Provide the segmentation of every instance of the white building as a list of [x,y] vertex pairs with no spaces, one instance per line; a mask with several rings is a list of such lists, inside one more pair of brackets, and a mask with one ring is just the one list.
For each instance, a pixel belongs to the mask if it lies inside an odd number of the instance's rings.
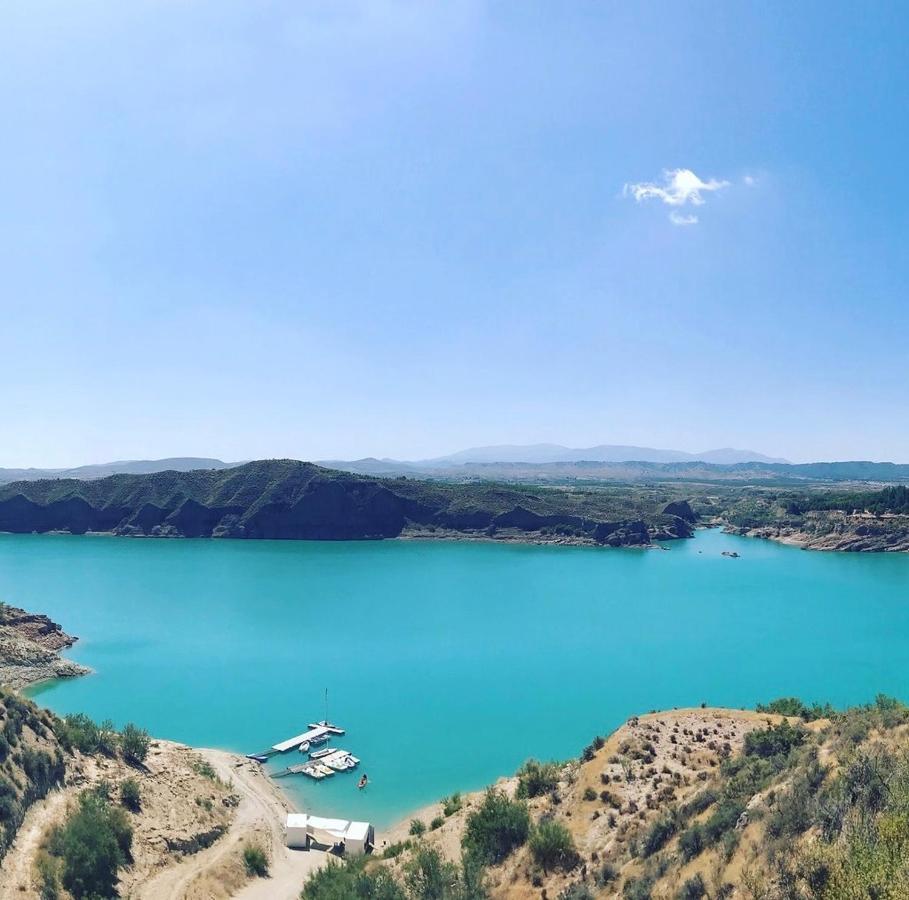
[[374,828],[370,823],[320,817],[297,813],[292,813],[287,816],[285,830],[286,844],[289,848],[307,849],[314,844],[331,848],[338,847],[345,853],[354,856],[363,855],[374,842]]

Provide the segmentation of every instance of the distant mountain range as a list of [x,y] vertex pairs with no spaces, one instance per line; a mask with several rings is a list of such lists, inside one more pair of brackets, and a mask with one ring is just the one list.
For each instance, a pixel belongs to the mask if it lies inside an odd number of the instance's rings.
[[191,457],[177,457],[154,460],[141,460],[119,461],[97,464],[91,464],[67,469],[9,468],[0,468],[0,484],[18,481],[32,481],[46,479],[69,479],[92,480],[116,474],[148,474],[165,471],[185,472],[206,469],[223,469],[230,468],[238,464],[226,463],[218,459]]
[[[719,449],[698,454],[622,445],[604,445],[583,449],[574,449],[552,444],[510,445],[473,448],[443,457],[419,461],[367,458],[356,460],[318,460],[319,466],[371,477],[405,477],[449,481],[497,481],[530,483],[611,482],[750,482],[758,483],[853,482],[896,483],[909,482],[909,464],[862,461],[823,462],[794,464],[747,450]],[[63,469],[0,469],[0,484],[49,479],[74,479],[90,481],[116,474],[141,475],[169,471],[227,470],[243,465],[212,458],[180,457],[155,460],[118,461]]]
[[693,453],[676,450],[624,445],[598,445],[586,448],[572,448],[555,444],[542,443],[530,445],[499,445],[475,447],[445,456],[423,461],[417,464],[426,467],[441,465],[472,463],[545,463],[590,461],[595,462],[649,462],[662,463],[685,462],[703,462],[724,465],[752,462],[787,464],[787,459],[770,457],[754,451],[725,448]]

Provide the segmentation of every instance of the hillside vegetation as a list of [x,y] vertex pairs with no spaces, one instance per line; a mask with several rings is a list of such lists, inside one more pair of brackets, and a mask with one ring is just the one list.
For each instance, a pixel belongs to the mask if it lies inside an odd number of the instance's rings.
[[449,798],[410,824],[408,836],[385,846],[382,859],[337,866],[314,876],[303,892],[304,900],[356,897],[390,900],[492,900],[624,898],[628,900],[844,900],[866,898],[893,900],[909,896],[909,709],[895,700],[880,696],[873,704],[838,712],[789,698],[763,706],[761,712],[709,709],[669,711],[632,719],[607,740],[596,738],[577,760],[559,764],[530,762],[515,777],[477,796]]
[[652,539],[689,536],[693,518],[689,508],[665,513],[665,493],[642,490],[565,490],[489,484],[454,484],[358,476],[292,460],[268,460],[219,471],[166,472],[144,475],[118,475],[90,481],[68,479],[21,482],[0,487],[0,530],[15,532],[110,532],[122,535],[314,539],[354,539],[395,537],[405,534],[427,536],[453,534],[519,538],[532,534],[540,538],[606,544],[648,544]]
[[909,551],[909,488],[901,484],[877,490],[758,490],[731,492],[716,500],[712,507],[703,501],[697,508],[707,516],[716,515],[733,530],[739,533],[781,540],[811,549],[862,551]]

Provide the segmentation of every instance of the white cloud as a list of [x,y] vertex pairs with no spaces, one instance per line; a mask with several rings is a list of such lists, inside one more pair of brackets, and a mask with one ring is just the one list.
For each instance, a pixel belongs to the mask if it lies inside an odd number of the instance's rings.
[[754,176],[748,175],[743,176],[743,181],[746,186],[752,187],[757,184],[757,180]]
[[[629,183],[624,186],[623,195],[633,197],[638,203],[653,199],[674,207],[683,207],[687,205],[702,206],[706,201],[704,194],[719,191],[729,186],[730,182],[712,178],[705,182],[690,169],[663,170],[663,185],[651,182]],[[698,217],[690,214],[686,215],[673,210],[669,215],[670,221],[677,225],[692,225],[698,223]]]

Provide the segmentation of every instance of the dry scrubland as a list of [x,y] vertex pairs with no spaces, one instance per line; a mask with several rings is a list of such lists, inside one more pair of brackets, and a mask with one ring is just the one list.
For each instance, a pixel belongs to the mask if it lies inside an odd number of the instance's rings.
[[875,704],[841,713],[805,706],[794,700],[778,701],[763,712],[704,709],[678,710],[633,718],[607,740],[596,739],[578,760],[563,764],[527,764],[516,778],[503,780],[489,792],[446,799],[385,836],[379,859],[320,872],[306,885],[305,900],[332,900],[349,895],[388,900],[477,900],[481,898],[585,900],[599,897],[778,900],[909,897],[909,763],[906,753],[909,711],[897,702],[881,697]]
[[[324,861],[321,853],[291,855],[283,846],[282,824],[288,805],[257,765],[220,751],[196,750],[172,742],[149,740],[140,730],[118,733],[80,718],[61,720],[15,694],[0,690],[0,899],[37,898],[44,900],[116,896],[157,900],[218,900],[230,897],[273,898],[296,897],[309,871]],[[107,889],[96,887],[107,879]]]

